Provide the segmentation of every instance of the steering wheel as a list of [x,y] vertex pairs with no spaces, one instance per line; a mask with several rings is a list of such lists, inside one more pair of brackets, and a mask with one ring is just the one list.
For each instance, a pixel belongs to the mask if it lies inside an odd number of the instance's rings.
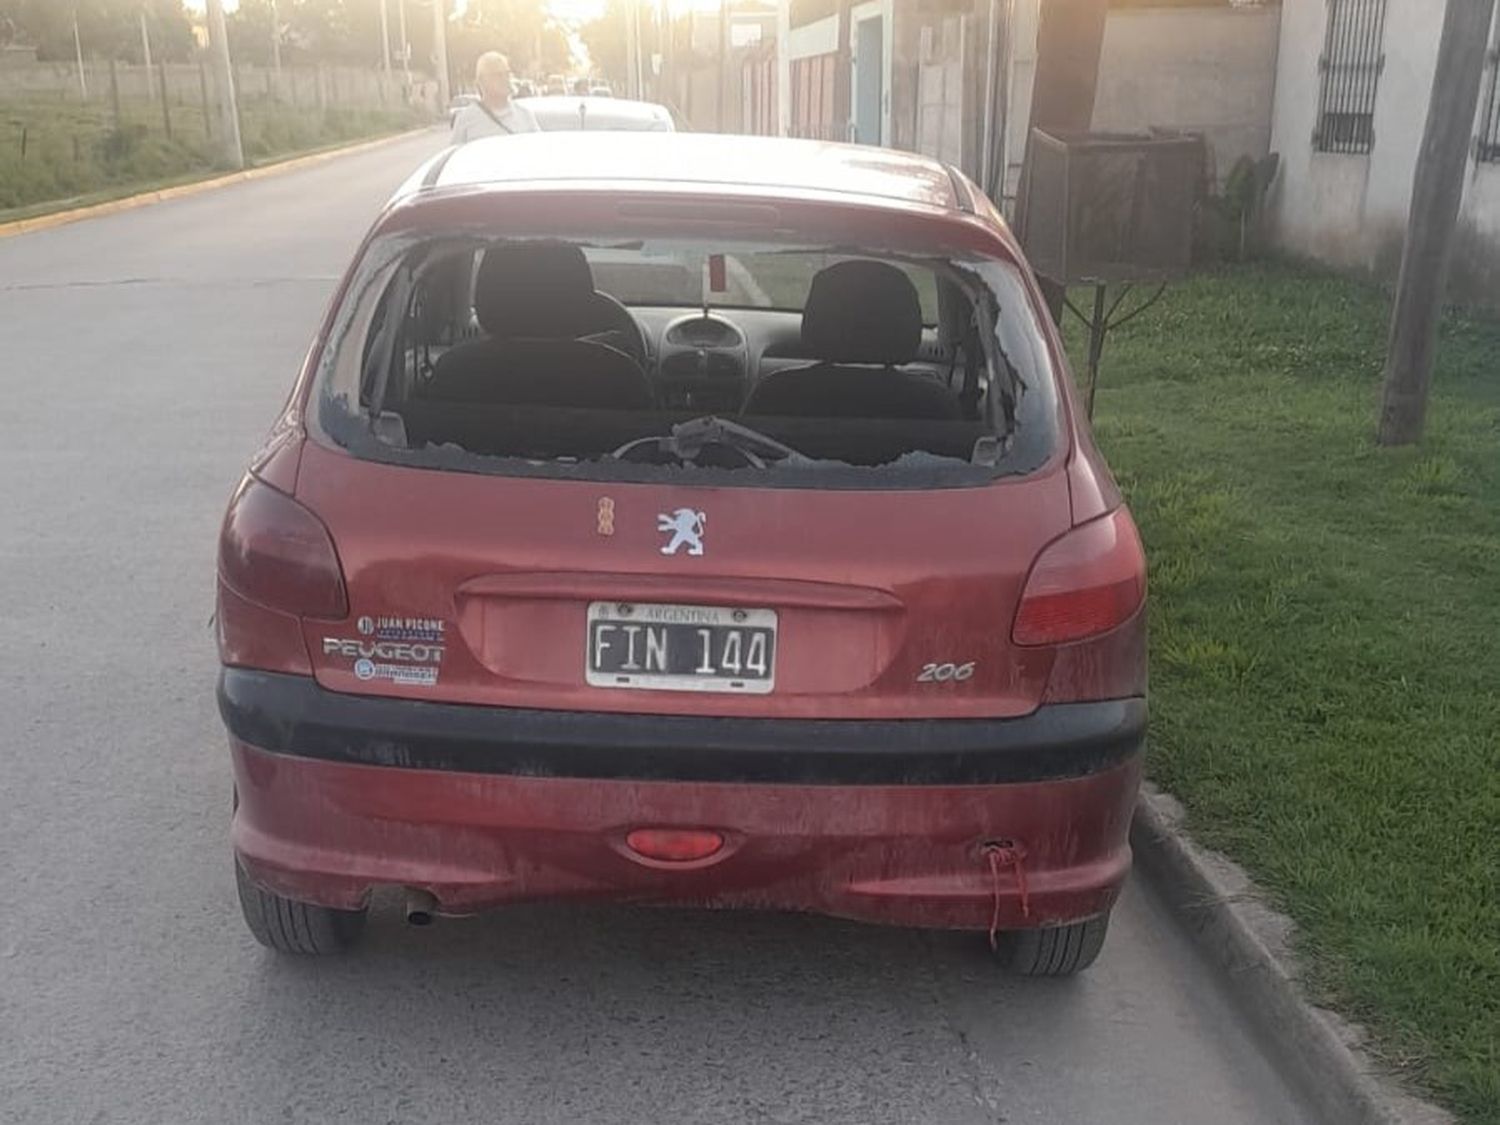
[[643,371],[647,368],[648,356],[644,334],[639,323],[624,304],[608,294],[596,291],[597,306],[602,327],[581,338],[616,348],[633,358],[641,367]]

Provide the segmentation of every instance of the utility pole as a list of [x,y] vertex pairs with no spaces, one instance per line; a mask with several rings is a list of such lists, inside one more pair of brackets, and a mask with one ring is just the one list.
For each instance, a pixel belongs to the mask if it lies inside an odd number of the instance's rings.
[[440,113],[445,113],[451,100],[448,58],[446,36],[447,8],[447,0],[433,0],[434,32],[434,63],[437,74]]
[[676,104],[676,92],[671,82],[673,58],[674,38],[667,0],[658,0],[655,16],[656,33],[655,38],[656,52],[660,59],[659,69],[654,76],[654,100],[667,104]]
[[280,35],[280,26],[277,8],[276,0],[269,0],[271,23],[271,48],[273,69],[279,79],[282,67]]
[[836,130],[835,135],[823,139],[843,142],[852,140],[854,118],[853,91],[853,28],[852,24],[854,0],[839,0],[837,32],[839,36],[835,64],[834,108],[835,120],[830,123]]
[[717,88],[717,130],[721,133],[726,132],[727,103],[728,99],[727,88],[729,79],[731,37],[730,23],[731,17],[730,0],[720,0],[719,55],[720,64]]
[[1389,447],[1419,441],[1423,431],[1435,355],[1437,334],[1452,257],[1455,230],[1463,195],[1466,167],[1495,0],[1448,0],[1422,145],[1417,160],[1408,225],[1391,323],[1378,442]]
[[625,13],[627,79],[627,93],[629,98],[638,100],[642,97],[638,55],[639,51],[638,36],[637,10],[634,3],[628,3]]
[[634,40],[636,79],[638,93],[636,97],[643,100],[646,96],[646,70],[644,37],[642,31],[640,0],[633,0],[631,7],[631,16]]
[[406,0],[397,0],[399,36],[401,48],[404,82],[409,91],[410,83],[410,45],[408,36],[406,10]]
[[380,13],[380,20],[382,47],[382,63],[384,76],[388,83],[392,73],[391,51],[388,16],[386,0],[378,0]]
[[982,149],[978,163],[980,185],[992,199],[996,198],[993,188],[992,168],[995,126],[996,77],[999,49],[997,0],[989,0],[986,22],[985,46],[986,64],[984,87],[984,106],[982,124]]
[[73,35],[75,43],[75,51],[79,84],[82,97],[85,101],[89,97],[84,65],[76,6],[73,15]]
[[215,133],[220,149],[219,156],[221,164],[235,170],[242,169],[245,164],[240,134],[236,98],[222,0],[207,0],[206,10],[211,60],[218,97],[217,106],[219,120]]

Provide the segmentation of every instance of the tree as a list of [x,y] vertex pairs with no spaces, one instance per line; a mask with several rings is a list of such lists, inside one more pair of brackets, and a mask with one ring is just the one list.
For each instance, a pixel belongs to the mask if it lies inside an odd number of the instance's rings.
[[[281,33],[285,23],[280,18],[280,4],[274,16],[270,0],[241,0],[236,10],[227,14],[226,21],[232,57],[238,62],[265,66],[273,59],[272,43],[273,35],[279,38],[284,52],[289,45]],[[273,29],[273,22],[283,25]],[[291,8],[289,1],[285,6]]]
[[548,17],[544,0],[470,0],[463,16],[450,25],[448,33],[449,58],[456,75],[470,76],[480,54],[493,50],[506,54],[511,61],[513,72],[519,75],[543,73],[548,67],[565,70],[569,67],[571,51],[565,32]]
[[624,90],[628,81],[629,62],[627,55],[626,7],[622,0],[610,0],[602,16],[583,25],[578,32],[595,69],[601,72],[619,89]]
[[0,0],[0,23],[12,28],[14,40],[37,45],[39,58],[49,61],[68,61],[74,57],[73,20],[76,11],[80,38],[86,55],[134,60],[140,57],[140,16],[144,9],[158,57],[170,59],[186,57],[192,48],[191,22],[180,0],[77,0],[76,4],[53,0]]

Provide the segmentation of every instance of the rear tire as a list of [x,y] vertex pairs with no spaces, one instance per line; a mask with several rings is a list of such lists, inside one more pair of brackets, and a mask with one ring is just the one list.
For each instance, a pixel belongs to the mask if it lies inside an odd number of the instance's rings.
[[366,910],[341,910],[293,900],[262,889],[252,881],[237,860],[235,866],[238,895],[245,922],[252,934],[262,945],[281,953],[305,955],[330,955],[343,952],[355,943],[363,929],[366,917]]
[[1086,969],[1095,961],[1103,945],[1108,927],[1109,915],[1105,914],[1079,922],[1061,926],[1006,932],[999,935],[996,957],[1006,969],[1020,975],[1038,977],[1066,977]]

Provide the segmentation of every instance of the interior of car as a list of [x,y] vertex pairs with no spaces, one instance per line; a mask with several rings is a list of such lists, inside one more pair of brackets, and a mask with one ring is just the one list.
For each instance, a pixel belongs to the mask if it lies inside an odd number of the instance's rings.
[[[977,330],[973,297],[945,264],[801,250],[722,253],[715,250],[524,241],[449,248],[428,254],[386,293],[369,334],[362,397],[390,439],[411,448],[453,445],[471,453],[538,460],[625,459],[751,467],[784,457],[879,466],[917,452],[969,462],[996,434],[990,400],[997,383]],[[682,443],[654,440],[705,417],[727,420],[769,445],[716,436],[687,453]]]

